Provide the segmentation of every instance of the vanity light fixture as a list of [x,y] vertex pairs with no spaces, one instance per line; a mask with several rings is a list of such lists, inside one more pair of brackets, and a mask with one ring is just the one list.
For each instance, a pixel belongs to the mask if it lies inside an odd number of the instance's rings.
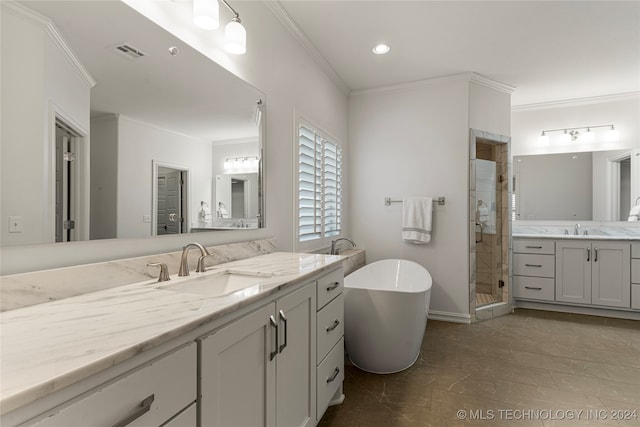
[[[240,55],[246,53],[246,31],[241,22],[239,15],[226,0],[219,0],[232,12],[234,16],[230,22],[225,26],[224,39],[224,49],[230,53]],[[193,0],[193,23],[200,28],[207,30],[216,30],[219,26],[219,7],[218,0]]]
[[[560,138],[560,143],[570,143],[579,139],[579,142],[592,143],[595,139],[595,134],[592,129],[607,127],[611,129],[607,132],[606,139],[608,141],[617,141],[619,138],[619,132],[615,129],[614,125],[600,125],[596,126],[583,126],[579,127],[544,130],[538,138],[538,143],[541,145],[545,145],[549,144],[549,137],[546,133],[553,132],[563,132]],[[583,128],[584,132],[580,132]]]
[[223,166],[225,173],[244,173],[257,172],[259,161],[258,156],[250,156],[248,157],[227,158],[224,163]]

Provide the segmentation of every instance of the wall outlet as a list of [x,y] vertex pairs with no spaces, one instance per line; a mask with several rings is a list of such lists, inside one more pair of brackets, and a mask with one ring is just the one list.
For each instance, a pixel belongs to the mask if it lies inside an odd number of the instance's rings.
[[151,221],[151,216],[149,215],[143,215],[143,223],[150,223]]
[[11,233],[21,233],[23,230],[23,217],[21,216],[9,216],[9,227],[8,232]]

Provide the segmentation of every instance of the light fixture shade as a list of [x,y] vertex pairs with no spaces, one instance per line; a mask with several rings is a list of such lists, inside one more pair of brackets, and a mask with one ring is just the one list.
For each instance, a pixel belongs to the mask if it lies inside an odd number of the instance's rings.
[[238,18],[235,18],[225,26],[224,47],[229,53],[240,55],[246,53],[246,31]]
[[216,30],[219,26],[219,7],[218,0],[193,0],[193,23],[200,28],[207,30]]
[[619,131],[612,125],[610,130],[607,133],[607,140],[611,142],[614,142],[619,140],[620,134],[619,136]]
[[565,131],[562,135],[560,139],[561,142],[564,143],[570,143],[572,139],[570,134],[565,130]]
[[538,144],[543,145],[548,145],[549,143],[549,139],[548,135],[546,135],[544,130],[538,138]]
[[592,132],[590,128],[587,128],[587,131],[581,134],[581,138],[580,138],[582,142],[589,143],[593,142],[595,139],[595,135],[593,131]]

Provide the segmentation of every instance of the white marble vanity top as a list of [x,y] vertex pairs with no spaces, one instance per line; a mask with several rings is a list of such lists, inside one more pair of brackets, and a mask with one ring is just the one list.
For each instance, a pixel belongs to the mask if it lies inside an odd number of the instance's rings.
[[88,377],[152,347],[159,345],[270,295],[284,288],[301,282],[313,275],[336,267],[343,260],[342,256],[277,252],[211,267],[201,276],[231,270],[273,275],[262,280],[255,294],[249,296],[234,294],[216,298],[158,289],[156,287],[176,281],[160,283],[150,280],[4,312],[1,315],[1,358],[0,407],[3,414]]
[[571,234],[547,234],[525,233],[513,233],[513,238],[527,238],[563,240],[598,240],[621,241],[640,241],[640,236],[626,235],[606,235],[590,234],[586,235],[582,234],[577,235]]

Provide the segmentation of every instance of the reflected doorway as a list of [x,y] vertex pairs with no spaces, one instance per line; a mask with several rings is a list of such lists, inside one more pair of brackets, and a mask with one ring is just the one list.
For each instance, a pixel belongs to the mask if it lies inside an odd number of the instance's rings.
[[81,142],[81,135],[59,118],[56,118],[55,125],[55,242],[66,242],[80,240],[78,229],[80,228],[80,201],[78,185],[79,171],[78,166],[80,162],[78,146]]
[[186,222],[186,218],[188,218],[187,207],[188,169],[173,165],[162,164],[154,161],[154,172],[153,219],[153,235],[165,235],[187,233],[188,229]]

